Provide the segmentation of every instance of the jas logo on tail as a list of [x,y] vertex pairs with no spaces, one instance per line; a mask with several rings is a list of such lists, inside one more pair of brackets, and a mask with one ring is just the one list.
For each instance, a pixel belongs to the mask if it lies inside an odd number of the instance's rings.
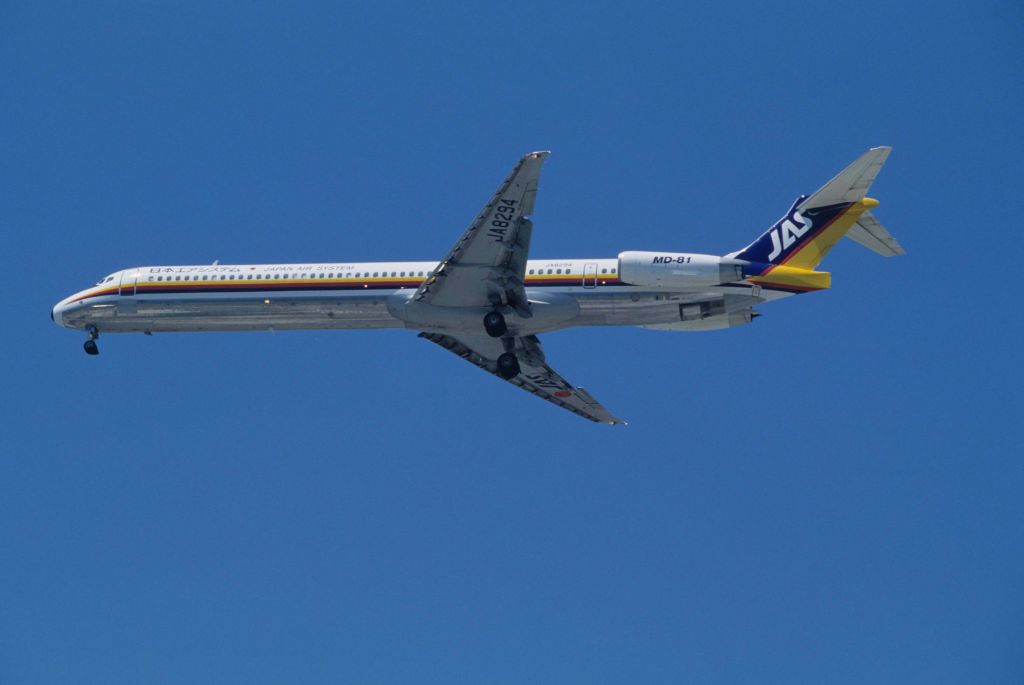
[[806,234],[813,225],[812,221],[804,216],[798,211],[794,211],[770,231],[773,251],[768,255],[768,262],[772,261],[784,251],[789,249],[798,239]]

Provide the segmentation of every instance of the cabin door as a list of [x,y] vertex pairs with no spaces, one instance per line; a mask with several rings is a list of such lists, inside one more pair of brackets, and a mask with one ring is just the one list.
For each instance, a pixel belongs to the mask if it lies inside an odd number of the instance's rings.
[[136,284],[138,273],[126,271],[122,273],[121,278],[119,295],[123,296],[134,296],[136,293]]

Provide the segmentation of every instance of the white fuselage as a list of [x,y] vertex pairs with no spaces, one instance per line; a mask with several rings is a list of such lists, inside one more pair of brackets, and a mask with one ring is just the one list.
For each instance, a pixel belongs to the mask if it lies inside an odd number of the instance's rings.
[[135,267],[109,275],[93,286],[61,301],[50,312],[56,324],[86,332],[83,348],[89,356],[99,355],[96,337],[105,332],[253,331],[264,330],[404,328],[517,387],[588,420],[610,424],[624,423],[581,387],[574,386],[549,365],[537,334],[575,326],[633,326],[674,331],[712,330],[747,324],[757,316],[756,305],[794,294],[830,288],[831,274],[815,270],[823,257],[856,224],[861,231],[850,236],[882,254],[901,254],[900,246],[868,212],[879,203],[864,196],[890,148],[873,148],[813,195],[800,197],[785,216],[743,249],[722,256],[671,252],[623,251],[614,259],[529,260],[534,208],[541,166],[550,153],[542,150],[525,154],[444,257],[437,262],[408,262],[166,266]]
[[[489,310],[418,305],[409,301],[423,280],[430,276],[437,262],[351,263],[176,266],[139,267],[114,273],[93,286],[61,301],[52,312],[54,320],[64,327],[110,332],[236,331],[255,330],[396,328],[480,334],[480,318]],[[752,297],[762,302],[791,294],[767,288],[760,289],[745,282],[686,289],[631,285],[620,280],[619,259],[529,260],[525,275],[525,286],[533,315],[527,319],[508,313],[509,328],[519,336],[574,326],[629,325],[671,325],[678,330],[697,330],[730,326],[728,311],[685,321],[680,316],[680,306],[721,294],[748,308]]]

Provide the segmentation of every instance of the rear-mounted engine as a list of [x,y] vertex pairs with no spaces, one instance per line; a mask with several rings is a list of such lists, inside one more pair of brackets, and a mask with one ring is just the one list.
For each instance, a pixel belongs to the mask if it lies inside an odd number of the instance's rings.
[[633,285],[677,289],[691,289],[712,286],[743,280],[742,266],[743,262],[711,255],[675,253],[663,253],[631,251],[619,253],[619,273],[622,281]]

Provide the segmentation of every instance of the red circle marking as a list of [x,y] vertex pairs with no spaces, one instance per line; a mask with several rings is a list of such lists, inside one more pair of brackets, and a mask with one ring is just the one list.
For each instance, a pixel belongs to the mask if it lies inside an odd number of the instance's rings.
[[555,397],[563,398],[570,397],[572,393],[569,391],[565,390],[561,390],[554,393],[553,393]]

